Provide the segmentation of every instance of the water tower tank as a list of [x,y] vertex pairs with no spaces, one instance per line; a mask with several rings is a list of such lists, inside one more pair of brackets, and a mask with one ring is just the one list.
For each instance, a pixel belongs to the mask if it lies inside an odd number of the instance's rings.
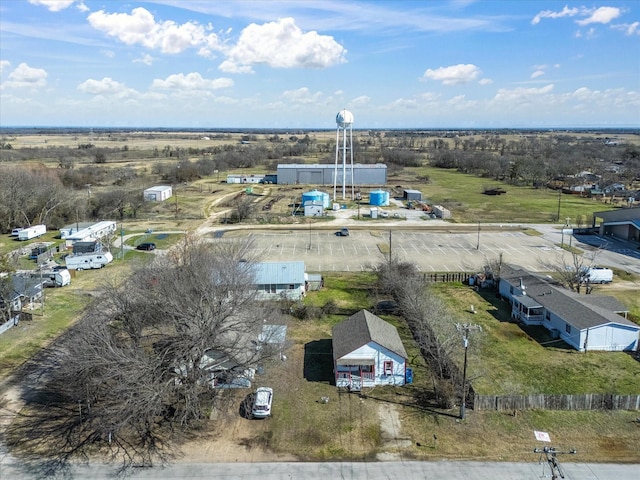
[[307,201],[316,201],[321,202],[324,208],[329,208],[330,197],[328,193],[322,192],[318,190],[313,190],[302,194],[302,202],[303,206]]
[[370,205],[381,206],[389,206],[389,192],[381,190],[377,190],[370,192],[369,196],[370,202],[369,200]]
[[354,120],[353,115],[350,111],[346,110],[342,110],[337,114],[336,118],[336,122],[339,127],[342,128],[350,127],[353,123]]

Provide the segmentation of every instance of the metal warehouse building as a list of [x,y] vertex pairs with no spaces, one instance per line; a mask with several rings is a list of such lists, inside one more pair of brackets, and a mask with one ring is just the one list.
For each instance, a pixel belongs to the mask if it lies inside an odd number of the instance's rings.
[[[277,181],[279,185],[288,184],[334,185],[334,177],[336,170],[335,164],[279,164],[277,170]],[[346,171],[346,180],[347,184],[362,185],[385,185],[387,180],[387,166],[383,164],[353,164],[353,183],[351,180],[351,167],[347,164]],[[337,173],[338,184],[341,184],[343,176],[343,166],[338,164]]]

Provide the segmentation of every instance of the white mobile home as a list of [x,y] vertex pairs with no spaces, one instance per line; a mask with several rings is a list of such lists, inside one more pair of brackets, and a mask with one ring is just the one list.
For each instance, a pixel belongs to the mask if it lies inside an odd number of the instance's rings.
[[144,190],[143,194],[145,201],[164,201],[172,197],[172,186],[155,186]]
[[332,330],[333,355],[336,386],[358,391],[365,387],[372,387],[378,385],[405,385],[407,354],[396,328],[379,317],[366,310],[361,310],[344,321],[334,326]]
[[115,221],[101,221],[70,235],[65,238],[65,245],[67,249],[71,249],[78,242],[86,242],[98,240],[104,237],[106,237],[115,233],[117,227]]
[[500,295],[511,303],[512,310],[511,318],[527,325],[542,325],[554,336],[562,340],[578,351],[638,351],[640,326],[625,318],[627,311],[626,307],[613,297],[601,295],[581,295],[552,285],[545,280],[522,269],[502,265],[499,288]]
[[46,233],[46,225],[35,225],[30,227],[22,229],[18,233],[18,240],[24,241],[39,237]]

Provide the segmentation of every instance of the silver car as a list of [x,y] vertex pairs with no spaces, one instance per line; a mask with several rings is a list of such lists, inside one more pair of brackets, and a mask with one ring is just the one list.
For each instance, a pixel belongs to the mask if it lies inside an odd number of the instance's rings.
[[256,391],[255,400],[252,409],[252,416],[255,418],[265,418],[271,416],[271,410],[273,394],[273,389],[268,387],[259,387]]

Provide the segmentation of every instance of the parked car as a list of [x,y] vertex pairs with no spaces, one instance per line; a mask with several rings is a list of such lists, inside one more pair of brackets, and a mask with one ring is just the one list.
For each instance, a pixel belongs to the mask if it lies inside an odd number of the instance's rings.
[[256,391],[254,403],[252,409],[252,416],[255,418],[265,418],[271,416],[271,410],[273,394],[273,389],[269,387],[259,387]]
[[149,242],[145,242],[136,246],[137,251],[138,250],[151,251],[155,249],[156,247],[157,246],[153,243]]
[[336,232],[336,235],[339,236],[349,236],[349,232],[348,228],[342,228],[340,231]]

